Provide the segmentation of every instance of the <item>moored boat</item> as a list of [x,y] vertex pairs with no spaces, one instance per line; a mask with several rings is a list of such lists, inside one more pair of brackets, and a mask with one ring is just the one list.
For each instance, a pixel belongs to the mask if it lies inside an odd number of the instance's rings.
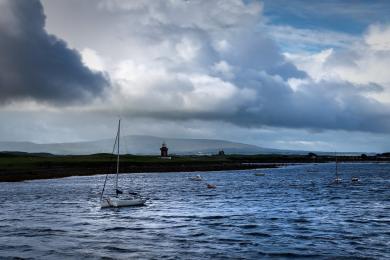
[[356,183],[360,182],[360,179],[357,177],[352,177],[351,180],[352,183]]
[[207,184],[207,188],[210,189],[215,189],[216,187],[216,185],[212,184]]
[[338,168],[338,164],[337,155],[335,155],[335,177],[331,183],[332,184],[340,184],[342,181],[341,177],[339,177]]
[[256,176],[265,176],[265,173],[258,172],[258,173],[253,174]]
[[197,176],[193,176],[189,178],[190,180],[197,181],[201,181],[204,179],[199,175],[195,175]]
[[146,203],[146,199],[140,196],[136,193],[129,192],[128,194],[124,194],[122,190],[120,190],[118,185],[119,171],[120,147],[120,133],[121,121],[119,118],[118,128],[116,138],[114,144],[113,155],[116,147],[117,149],[116,175],[115,180],[115,195],[108,196],[104,196],[104,192],[109,174],[107,174],[105,180],[101,194],[100,203],[102,208],[112,207],[116,208],[118,207],[137,206],[141,206]]

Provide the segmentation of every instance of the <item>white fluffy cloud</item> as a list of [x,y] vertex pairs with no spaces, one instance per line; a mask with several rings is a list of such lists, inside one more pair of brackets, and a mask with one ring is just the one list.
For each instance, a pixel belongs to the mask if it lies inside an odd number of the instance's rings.
[[390,74],[387,69],[390,68],[390,25],[381,25],[375,24],[370,26],[362,37],[348,48],[336,49],[326,49],[314,54],[300,53],[296,54],[292,53],[285,53],[286,57],[301,69],[306,71],[314,80],[318,81],[325,80],[337,82],[338,81],[346,81],[355,84],[357,88],[364,84],[373,86],[376,85],[376,89],[381,91],[369,92],[365,95],[384,103],[390,103]]
[[390,51],[390,26],[388,25],[374,24],[369,27],[368,32],[365,36],[364,39],[367,45],[369,45],[372,50],[379,51]]

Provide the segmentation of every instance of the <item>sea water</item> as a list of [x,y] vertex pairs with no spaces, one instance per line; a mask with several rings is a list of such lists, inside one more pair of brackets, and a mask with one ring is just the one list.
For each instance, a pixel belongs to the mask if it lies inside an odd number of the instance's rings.
[[[0,258],[64,259],[68,258],[159,259],[218,259],[231,258],[242,259],[277,258],[361,258],[390,259],[390,164],[344,164],[339,164],[339,172],[343,182],[338,185],[328,185],[334,177],[334,164],[317,164],[297,165],[274,169],[238,171],[188,173],[149,173],[120,175],[120,187],[125,190],[140,192],[149,199],[145,207],[108,209],[100,209],[99,198],[105,176],[72,177],[60,179],[28,181],[16,183],[0,183]],[[190,181],[189,176],[201,175],[205,181]],[[360,183],[351,184],[351,176],[360,177]],[[113,181],[110,177],[107,189],[112,191]],[[207,189],[207,183],[216,184],[216,189]],[[266,176],[255,176],[254,172],[264,172]]]

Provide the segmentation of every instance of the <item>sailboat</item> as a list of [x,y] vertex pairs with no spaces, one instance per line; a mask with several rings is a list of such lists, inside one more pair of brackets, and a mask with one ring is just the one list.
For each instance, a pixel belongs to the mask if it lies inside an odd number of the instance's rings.
[[338,171],[338,164],[337,155],[335,155],[335,177],[332,182],[332,184],[339,184],[343,181],[342,180],[339,176]]
[[100,199],[101,207],[104,208],[111,207],[118,208],[116,207],[136,206],[140,206],[145,204],[146,200],[147,199],[143,198],[136,193],[130,193],[126,194],[119,188],[118,183],[119,172],[120,152],[120,133],[121,121],[119,118],[117,134],[115,140],[112,154],[114,154],[116,147],[117,159],[116,166],[115,189],[115,195],[109,196],[104,196],[104,193],[108,177],[111,174],[109,173],[106,175]]

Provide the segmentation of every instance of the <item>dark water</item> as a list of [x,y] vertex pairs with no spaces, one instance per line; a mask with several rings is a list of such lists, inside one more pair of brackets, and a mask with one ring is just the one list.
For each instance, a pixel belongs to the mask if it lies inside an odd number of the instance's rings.
[[[104,258],[127,259],[141,258],[170,259],[240,258],[248,259],[271,258],[360,258],[390,259],[390,164],[340,164],[340,170],[344,183],[338,186],[328,186],[334,172],[334,164],[292,166],[279,169],[262,170],[267,176],[257,177],[252,174],[256,171],[212,172],[200,173],[207,181],[218,185],[215,190],[208,190],[205,183],[187,180],[193,173],[134,174],[121,176],[123,186],[142,192],[151,199],[145,207],[113,209],[100,209],[98,195],[102,185],[104,176],[76,177],[61,179],[32,181],[20,183],[0,183],[0,258],[17,257],[43,259],[84,258]],[[354,175],[361,178],[361,184],[353,185],[349,180]],[[308,169],[318,171],[308,173]]]

